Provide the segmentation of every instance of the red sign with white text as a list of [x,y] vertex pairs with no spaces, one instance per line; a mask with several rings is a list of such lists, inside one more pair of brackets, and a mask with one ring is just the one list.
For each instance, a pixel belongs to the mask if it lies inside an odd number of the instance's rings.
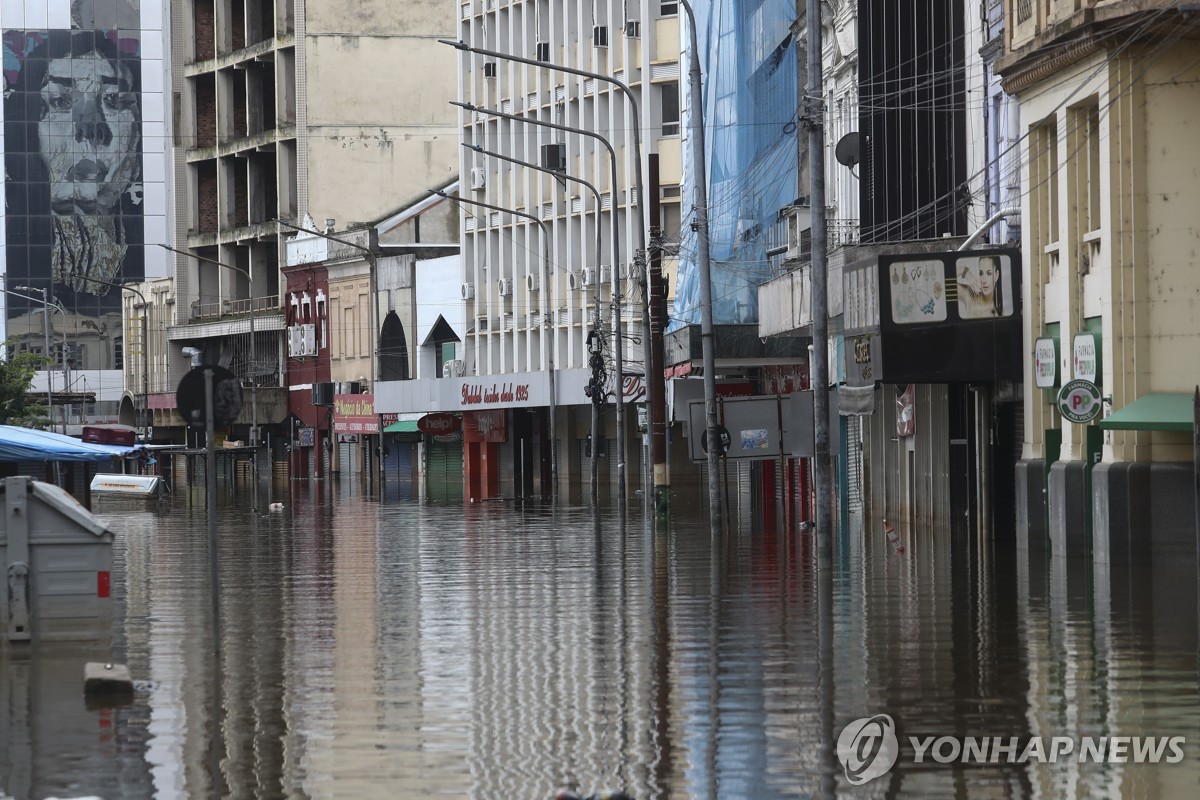
[[379,419],[375,414],[372,394],[335,395],[334,402],[333,428],[335,433],[355,433],[372,434],[379,433]]
[[417,422],[417,429],[429,436],[438,436],[451,434],[459,430],[461,426],[459,418],[452,414],[446,413],[432,413],[421,417]]

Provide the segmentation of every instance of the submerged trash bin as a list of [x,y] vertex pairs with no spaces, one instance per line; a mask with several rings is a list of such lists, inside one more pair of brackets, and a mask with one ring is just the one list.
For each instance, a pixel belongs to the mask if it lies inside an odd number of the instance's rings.
[[109,642],[112,635],[111,573],[113,533],[62,488],[22,475],[0,480],[0,502],[4,511],[0,530],[0,565],[4,570],[4,586],[0,591],[0,646],[26,642],[50,641]]

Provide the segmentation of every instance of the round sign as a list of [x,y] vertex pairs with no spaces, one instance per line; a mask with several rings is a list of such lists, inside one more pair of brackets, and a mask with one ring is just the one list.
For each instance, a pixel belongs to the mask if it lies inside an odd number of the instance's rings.
[[456,415],[442,412],[427,414],[417,421],[417,429],[429,436],[436,436],[450,434],[461,429],[461,421]]
[[[728,430],[724,426],[718,425],[716,430],[720,443],[720,455],[726,455],[731,445],[731,436]],[[707,429],[702,432],[701,439],[701,445],[702,449],[706,454],[708,451],[708,433]]]
[[189,427],[202,429],[206,427],[207,409],[205,387],[205,373],[210,372],[212,377],[213,419],[214,427],[226,427],[234,423],[241,411],[243,404],[242,386],[236,376],[226,368],[215,365],[203,365],[192,368],[180,381],[177,388],[176,399],[178,412]]
[[1084,380],[1073,380],[1062,386],[1057,399],[1057,404],[1060,412],[1064,418],[1071,422],[1078,423],[1085,423],[1095,418],[1100,412],[1102,405],[1102,399],[1100,391],[1094,383]]

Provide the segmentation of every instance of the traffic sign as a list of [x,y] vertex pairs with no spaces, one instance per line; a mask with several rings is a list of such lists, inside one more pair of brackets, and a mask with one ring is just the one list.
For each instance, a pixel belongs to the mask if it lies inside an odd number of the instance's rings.
[[176,407],[183,420],[192,428],[202,429],[206,428],[205,372],[212,371],[213,421],[215,427],[226,427],[232,424],[240,414],[243,404],[242,387],[235,375],[226,368],[215,365],[203,365],[192,368],[179,382],[176,394]]
[[1072,380],[1063,385],[1058,395],[1057,404],[1060,412],[1065,419],[1074,423],[1085,423],[1095,418],[1100,412],[1102,405],[1102,399],[1100,391],[1096,385],[1090,381],[1084,380]]

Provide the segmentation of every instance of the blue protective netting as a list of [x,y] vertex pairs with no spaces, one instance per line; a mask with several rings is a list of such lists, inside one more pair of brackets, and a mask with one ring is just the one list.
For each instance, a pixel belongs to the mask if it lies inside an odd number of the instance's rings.
[[[774,276],[767,259],[767,235],[781,208],[792,203],[797,195],[798,167],[798,77],[796,44],[789,29],[795,18],[795,3],[782,0],[694,0],[703,75],[703,100],[709,194],[709,232],[714,324],[752,323],[758,320],[757,285]],[[675,307],[670,329],[700,322],[700,284],[697,263],[697,233],[691,229],[695,196],[685,188]],[[685,20],[681,18],[685,51],[681,65],[681,96],[688,98],[687,72],[689,41]],[[684,130],[684,165],[690,165],[692,141]]]

